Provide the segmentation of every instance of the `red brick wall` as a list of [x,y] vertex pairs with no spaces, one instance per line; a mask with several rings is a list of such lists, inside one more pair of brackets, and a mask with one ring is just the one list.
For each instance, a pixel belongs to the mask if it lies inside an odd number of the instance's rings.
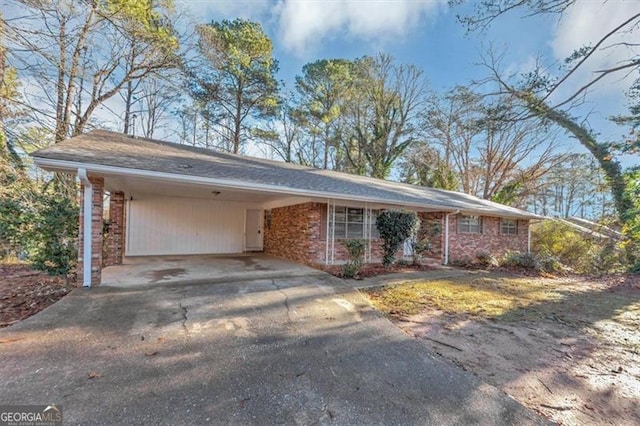
[[[100,177],[88,177],[93,186],[92,209],[92,248],[91,271],[91,285],[99,285],[101,280],[102,256],[102,251],[103,239],[102,235],[103,221],[103,209],[104,179]],[[84,185],[81,185],[79,203],[80,209],[78,255],[78,264],[77,268],[78,280],[82,284],[84,265],[83,259],[84,241]]]
[[457,221],[460,215],[452,215],[449,219],[449,261],[452,262],[467,257],[473,260],[478,253],[483,252],[491,253],[495,256],[500,256],[510,251],[527,252],[528,240],[528,232],[529,220],[518,220],[518,235],[502,235],[501,230],[501,222],[500,218],[492,217],[482,217],[484,230],[483,234],[478,234],[458,233]]
[[324,257],[324,243],[320,244],[321,204],[317,203],[305,203],[273,209],[265,212],[264,233],[264,253],[285,258],[305,264],[312,264],[317,262],[320,257]]
[[[321,226],[327,226],[322,220],[323,203],[306,203],[269,210],[265,214],[264,253],[285,258],[305,264],[325,263],[326,241],[321,238]],[[498,256],[510,251],[527,252],[527,243],[528,221],[518,221],[518,235],[501,235],[500,218],[484,217],[484,234],[457,234],[457,216],[451,215],[449,221],[449,260],[452,261],[466,257],[473,259],[479,252],[488,252]],[[420,212],[421,226],[418,237],[424,239],[431,224],[439,224],[440,232],[429,236],[433,249],[431,256],[443,261],[445,232],[444,227],[444,213],[430,213]],[[340,263],[348,260],[347,252],[341,240],[335,240],[333,261]],[[382,240],[372,240],[371,257],[375,260],[382,260]],[[402,258],[402,247],[396,257]]]
[[111,192],[109,206],[109,227],[105,249],[104,266],[118,265],[122,263],[124,253],[125,235],[125,201],[123,192]]
[[[321,227],[326,227],[322,212],[326,205],[322,203],[306,203],[278,208],[265,212],[264,253],[285,258],[309,265],[325,262],[326,248],[326,240],[321,237]],[[348,260],[348,254],[341,240],[335,240],[333,247],[333,261],[339,263]],[[381,260],[383,255],[381,239],[371,241],[371,259]],[[402,257],[402,248],[398,251],[398,256]],[[328,258],[331,259],[331,251]]]
[[444,213],[423,212],[419,212],[418,215],[421,221],[421,225],[418,231],[418,240],[428,239],[431,244],[431,251],[425,256],[441,260],[443,260],[444,230]]

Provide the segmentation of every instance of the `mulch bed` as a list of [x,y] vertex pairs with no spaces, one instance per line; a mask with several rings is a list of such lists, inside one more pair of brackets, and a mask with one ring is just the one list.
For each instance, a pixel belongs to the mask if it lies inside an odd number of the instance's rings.
[[[427,265],[416,265],[394,264],[387,269],[386,270],[382,264],[365,264],[355,278],[356,280],[383,275],[395,273],[403,273],[419,271],[431,271],[437,269]],[[340,278],[344,278],[342,265],[319,265],[318,268],[335,276]]]
[[43,272],[36,271],[24,264],[0,264],[0,327],[5,327],[18,322],[46,308],[60,299],[76,287],[75,282],[69,281],[66,285],[62,277],[52,277]]

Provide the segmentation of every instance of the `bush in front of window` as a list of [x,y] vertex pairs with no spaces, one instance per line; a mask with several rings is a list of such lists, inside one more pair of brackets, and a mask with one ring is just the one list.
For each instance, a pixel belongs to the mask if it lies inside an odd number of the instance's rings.
[[479,264],[484,267],[490,267],[499,266],[499,262],[498,261],[494,255],[488,252],[482,251],[476,253],[476,258]]
[[358,274],[364,262],[365,242],[359,239],[351,239],[342,241],[347,251],[349,259],[345,265],[343,265],[343,274],[344,278],[355,278]]
[[394,262],[396,253],[403,242],[408,239],[414,239],[420,226],[420,220],[415,212],[402,210],[385,210],[379,214],[376,220],[376,224],[380,237],[383,241],[383,264],[386,269]]
[[418,265],[423,258],[425,253],[429,253],[432,249],[432,245],[430,241],[426,238],[420,241],[414,240],[412,242],[412,261],[413,265]]

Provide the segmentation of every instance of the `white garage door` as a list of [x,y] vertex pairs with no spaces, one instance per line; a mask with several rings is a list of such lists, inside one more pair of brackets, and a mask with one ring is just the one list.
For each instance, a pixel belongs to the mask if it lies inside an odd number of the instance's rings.
[[208,200],[181,198],[154,198],[129,201],[126,222],[126,256],[145,255],[162,255],[228,253],[239,253],[243,251],[245,205],[240,203],[222,202]]

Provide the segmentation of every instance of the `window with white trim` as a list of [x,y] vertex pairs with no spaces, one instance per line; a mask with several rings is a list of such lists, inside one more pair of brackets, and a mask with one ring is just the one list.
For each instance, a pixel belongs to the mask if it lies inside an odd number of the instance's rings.
[[482,218],[478,216],[463,215],[458,218],[458,233],[474,234],[478,234],[482,233]]
[[518,233],[518,225],[517,220],[511,219],[507,219],[503,218],[502,220],[501,218],[501,233],[504,235],[517,235]]
[[[370,218],[365,218],[366,212],[364,208],[355,208],[340,206],[335,206],[334,230],[333,237],[336,239],[376,239],[380,237],[376,227],[376,219],[380,210],[371,210]],[[368,221],[368,230],[365,229],[365,221]]]

